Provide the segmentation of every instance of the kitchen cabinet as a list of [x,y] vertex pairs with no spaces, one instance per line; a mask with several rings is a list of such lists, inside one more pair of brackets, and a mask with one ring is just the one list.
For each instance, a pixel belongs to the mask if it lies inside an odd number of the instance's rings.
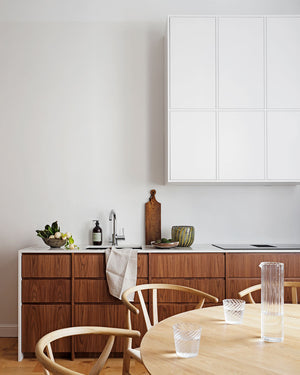
[[299,41],[300,31],[300,16],[290,17],[283,16],[281,17],[268,17],[266,26],[267,28],[266,39],[267,51],[267,70],[268,74],[267,79],[267,100],[268,108],[277,109],[300,109],[300,73],[299,69],[300,63],[300,45]]
[[[26,355],[33,355],[37,340],[47,333],[56,329],[77,325],[92,325],[118,327],[125,327],[126,309],[122,302],[110,295],[105,278],[105,254],[101,253],[93,254],[89,253],[79,254],[70,253],[40,254],[25,253],[20,257],[21,267],[21,299],[20,303],[21,313],[21,346],[20,351]],[[87,337],[83,335],[76,337],[59,340],[54,344],[53,350],[57,353],[69,353],[73,357],[80,354],[99,353],[105,345],[105,338],[101,336]],[[148,283],[148,254],[138,254],[138,284]],[[123,342],[119,337],[115,343],[113,351],[120,354],[123,350]],[[132,327],[144,333],[146,329],[144,322],[140,320]],[[146,295],[146,304],[148,304],[148,299]]]
[[[34,352],[36,343],[39,338],[48,332],[71,325],[71,254],[64,255],[60,254],[51,255],[34,254],[27,254],[22,256],[22,344],[22,352]],[[54,350],[63,353],[71,351],[71,339],[68,338],[57,341],[54,345]]]
[[[182,285],[198,289],[218,297],[221,302],[225,297],[225,261],[224,254],[195,254],[187,253],[185,254],[149,254],[149,281],[152,283],[164,283]],[[196,307],[197,301],[194,296],[176,291],[158,291],[159,295],[158,312],[160,320],[172,315],[186,311]],[[210,304],[206,302],[206,306]]]
[[300,112],[294,111],[287,112],[277,111],[268,114],[267,124],[268,140],[268,158],[269,162],[268,175],[269,178],[279,180],[279,179],[288,180],[292,178],[300,179],[300,151],[299,147],[300,131]]
[[218,27],[219,31],[218,36],[218,43],[219,69],[218,73],[219,105],[220,108],[259,108],[264,109],[264,50],[263,46],[264,42],[264,25],[262,17],[220,17],[218,21]]
[[[28,356],[33,356],[36,343],[41,336],[56,329],[78,325],[89,325],[125,327],[126,308],[120,301],[109,294],[105,276],[105,253],[96,252],[60,251],[39,253],[35,251],[19,252],[19,269],[20,273],[19,288],[19,361],[23,353]],[[198,289],[218,297],[220,305],[224,298],[238,298],[238,292],[249,286],[260,283],[260,271],[259,264],[264,261],[284,262],[285,268],[285,280],[300,281],[300,253],[274,253],[270,252],[260,253],[191,252],[187,250],[183,253],[176,253],[175,252],[138,253],[137,283],[164,283],[182,285]],[[78,336],[57,341],[54,346],[54,351],[62,355],[83,356],[98,354],[104,346],[103,336],[88,337]],[[158,312],[160,320],[172,315],[194,308],[197,303],[194,296],[176,291],[166,291],[158,290]],[[133,328],[145,333],[146,327],[141,315],[132,315]],[[116,340],[113,353],[120,356],[123,349],[121,340]],[[145,304],[151,311],[152,303],[151,294],[144,292]],[[286,290],[286,302],[290,301],[291,295]],[[140,308],[137,296],[135,296],[135,304]],[[254,297],[259,301],[259,291]],[[134,345],[139,345],[139,341],[135,340]],[[205,306],[210,305],[206,301]]]
[[205,18],[174,17],[170,19],[170,27],[172,30],[169,41],[170,47],[169,51],[170,55],[170,73],[171,83],[169,89],[171,108],[214,108],[215,104],[215,17]]
[[167,120],[166,152],[167,156],[167,183],[246,183],[265,184],[288,183],[295,184],[300,183],[300,163],[299,153],[294,145],[300,143],[300,94],[298,89],[300,85],[300,74],[298,69],[300,62],[300,17],[275,16],[170,16],[168,25]]
[[[238,292],[251,286],[261,283],[261,270],[259,266],[260,262],[280,262],[284,263],[284,281],[300,281],[300,253],[288,253],[226,253],[226,298],[237,298]],[[291,303],[291,296],[290,292],[287,288],[285,291],[285,303]],[[253,297],[256,302],[260,302],[260,291],[258,291],[253,293]],[[300,293],[298,290],[299,297],[300,299]]]
[[[170,143],[171,175],[172,179],[183,179],[191,180],[200,178],[205,179],[212,179],[216,178],[216,145],[215,136],[216,132],[215,125],[215,114],[208,112],[170,112]],[[195,163],[196,159],[199,162]]]
[[265,155],[264,151],[265,145],[264,112],[246,112],[223,112],[219,113],[219,178],[225,180],[263,180],[265,171]]

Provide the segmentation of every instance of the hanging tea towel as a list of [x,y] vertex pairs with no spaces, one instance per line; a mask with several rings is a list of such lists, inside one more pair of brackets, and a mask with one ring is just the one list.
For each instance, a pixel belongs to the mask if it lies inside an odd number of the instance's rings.
[[[106,277],[109,289],[110,294],[115,297],[121,300],[122,295],[124,291],[131,287],[136,286],[137,274],[137,249],[126,248],[122,249],[117,249],[113,247],[106,249]],[[132,302],[134,298],[134,294],[128,299]]]

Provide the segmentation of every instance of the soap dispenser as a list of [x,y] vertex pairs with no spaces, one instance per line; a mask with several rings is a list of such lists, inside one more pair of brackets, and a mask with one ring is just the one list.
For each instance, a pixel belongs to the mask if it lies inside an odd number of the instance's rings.
[[102,245],[102,230],[100,226],[99,225],[99,221],[97,220],[92,220],[97,223],[96,224],[93,230],[92,237],[93,245]]

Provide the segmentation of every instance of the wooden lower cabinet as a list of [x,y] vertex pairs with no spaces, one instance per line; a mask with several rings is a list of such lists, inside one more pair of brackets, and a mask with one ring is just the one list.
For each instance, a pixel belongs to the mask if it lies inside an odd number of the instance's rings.
[[[34,304],[30,305],[24,304],[22,306],[22,349],[23,353],[34,353],[36,344],[40,337],[54,330],[71,326],[71,306],[69,305],[58,304],[52,305],[38,305]],[[53,348],[54,352],[71,353],[71,338],[64,338],[53,343]]]
[[[280,262],[284,263],[284,281],[300,281],[300,253],[286,253],[226,253],[226,298],[238,298],[238,292],[254,285],[261,283],[261,269],[259,266],[261,262]],[[291,291],[286,287],[284,292],[285,296],[285,303],[291,303]],[[260,301],[260,291],[252,293],[254,300],[259,303]],[[298,297],[300,301],[300,292],[298,289]]]
[[[75,305],[75,325],[90,325],[123,328],[125,327],[126,315],[126,307],[121,303],[117,304],[93,304],[85,305],[87,304]],[[101,352],[108,337],[103,336],[89,335],[83,335],[75,337],[75,354]],[[124,346],[124,339],[117,337],[112,351],[115,353],[122,353]],[[139,330],[143,335],[146,331],[146,327],[144,321],[140,319],[133,321],[133,329]],[[135,340],[133,345],[139,346],[141,340]],[[138,309],[139,305],[137,305]]]
[[[124,328],[126,310],[121,301],[113,297],[109,293],[105,277],[105,253],[71,253],[39,254],[31,252],[22,254],[22,288],[21,292],[22,304],[22,353],[34,353],[36,343],[41,336],[56,329],[78,325],[93,325]],[[237,292],[249,286],[260,283],[260,271],[259,264],[264,261],[284,262],[285,268],[285,280],[300,280],[300,253],[188,253],[160,253],[138,254],[138,284],[153,283],[164,283],[188,286],[208,293],[218,297],[220,305],[223,298],[237,298]],[[160,320],[172,315],[194,308],[198,301],[193,296],[177,292],[159,290],[158,295],[158,312]],[[54,351],[61,353],[81,354],[98,353],[102,350],[105,340],[99,336],[79,336],[72,339],[63,339],[54,344]],[[132,313],[133,328],[145,333],[146,329],[142,312],[137,317]],[[121,354],[123,347],[122,340],[117,338],[113,352]],[[143,292],[147,306],[152,307],[152,293]],[[254,298],[259,302],[260,292],[254,294]],[[286,291],[286,302],[290,301],[290,293]],[[136,294],[134,303],[139,308]],[[135,341],[134,345],[138,346],[140,341]],[[209,306],[208,302],[203,306]]]

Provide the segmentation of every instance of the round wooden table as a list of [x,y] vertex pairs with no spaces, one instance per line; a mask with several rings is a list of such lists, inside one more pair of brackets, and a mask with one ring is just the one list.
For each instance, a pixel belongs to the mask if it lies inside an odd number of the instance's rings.
[[[149,330],[145,335],[141,344],[141,353],[144,364],[151,375],[172,374],[176,375],[189,374],[218,374],[222,375],[245,374],[253,375],[262,374],[280,374],[285,375],[300,374],[300,305],[295,305],[284,304],[284,341],[280,343],[271,343],[263,342],[260,338],[261,331],[260,322],[260,304],[246,304],[243,323],[239,325],[226,324],[224,320],[223,306],[218,306],[194,310],[173,316],[160,322]],[[175,351],[172,327],[175,322],[197,322],[202,328],[199,355],[193,358],[178,358]]]

